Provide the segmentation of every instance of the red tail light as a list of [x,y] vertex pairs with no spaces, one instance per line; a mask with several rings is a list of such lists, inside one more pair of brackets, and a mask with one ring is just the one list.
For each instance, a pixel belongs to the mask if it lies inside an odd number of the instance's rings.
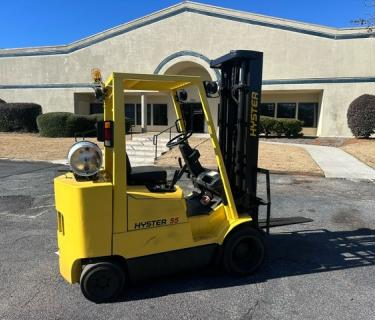
[[105,121],[104,124],[104,146],[108,147],[112,147],[113,145],[113,122],[107,121]]
[[97,123],[97,137],[98,141],[100,141],[104,142],[104,146],[107,147],[112,147],[114,146],[113,127],[114,125],[113,121],[101,121]]

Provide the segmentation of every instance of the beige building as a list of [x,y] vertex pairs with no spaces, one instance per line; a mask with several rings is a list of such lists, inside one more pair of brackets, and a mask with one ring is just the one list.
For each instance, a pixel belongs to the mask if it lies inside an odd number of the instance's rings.
[[[200,75],[205,79],[218,80],[219,73],[209,67],[209,61],[229,52],[234,49],[246,49],[264,52],[262,113],[271,116],[297,118],[304,120],[306,134],[322,136],[351,136],[346,119],[346,111],[351,101],[363,93],[375,94],[375,34],[361,28],[338,29],[254,14],[189,2],[179,4],[73,43],[60,46],[0,50],[0,98],[10,102],[35,102],[41,104],[44,112],[59,111],[68,111],[85,114],[100,112],[102,107],[96,103],[92,90],[88,88],[86,83],[90,82],[90,70],[98,67],[106,78],[112,71],[122,72]],[[176,118],[169,98],[162,93],[133,93],[125,95],[127,117],[133,118],[139,130],[158,131],[173,125]],[[196,96],[192,92],[183,111],[195,132],[205,131],[202,113]],[[217,119],[218,99],[209,99],[214,119]]]

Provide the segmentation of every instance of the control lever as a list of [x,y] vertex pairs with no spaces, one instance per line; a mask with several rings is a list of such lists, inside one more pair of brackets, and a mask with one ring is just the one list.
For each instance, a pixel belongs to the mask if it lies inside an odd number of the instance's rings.
[[182,170],[176,170],[174,174],[173,178],[170,185],[169,184],[169,188],[171,191],[174,187],[176,183],[182,176],[187,169],[187,166],[185,165],[180,169]]
[[180,168],[183,168],[181,169],[185,168],[183,173],[181,175],[182,177],[182,175],[185,171],[187,174],[187,176],[190,180],[190,172],[187,168],[187,167],[186,163],[183,167],[182,162],[181,156],[180,158],[179,156],[178,161]]

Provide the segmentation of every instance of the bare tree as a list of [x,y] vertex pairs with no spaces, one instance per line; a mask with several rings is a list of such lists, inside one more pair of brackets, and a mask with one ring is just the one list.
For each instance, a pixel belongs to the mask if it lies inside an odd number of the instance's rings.
[[365,0],[365,3],[366,7],[371,9],[371,13],[367,14],[367,18],[363,17],[353,20],[352,19],[352,23],[354,23],[360,26],[366,27],[370,33],[371,32],[374,31],[375,27],[375,0]]

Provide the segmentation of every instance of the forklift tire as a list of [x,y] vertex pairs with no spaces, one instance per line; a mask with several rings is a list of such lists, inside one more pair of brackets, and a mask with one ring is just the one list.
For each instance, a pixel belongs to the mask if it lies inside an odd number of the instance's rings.
[[243,227],[236,230],[234,230],[225,241],[223,250],[222,261],[225,271],[232,275],[238,275],[242,276],[252,274],[258,269],[264,260],[265,252],[265,246],[260,232],[253,228],[249,227]]
[[81,274],[80,283],[81,290],[84,296],[89,300],[96,303],[101,303],[110,301],[118,297],[124,289],[125,283],[125,274],[123,269],[118,264],[110,262],[99,262],[97,263],[89,264],[85,266]]

